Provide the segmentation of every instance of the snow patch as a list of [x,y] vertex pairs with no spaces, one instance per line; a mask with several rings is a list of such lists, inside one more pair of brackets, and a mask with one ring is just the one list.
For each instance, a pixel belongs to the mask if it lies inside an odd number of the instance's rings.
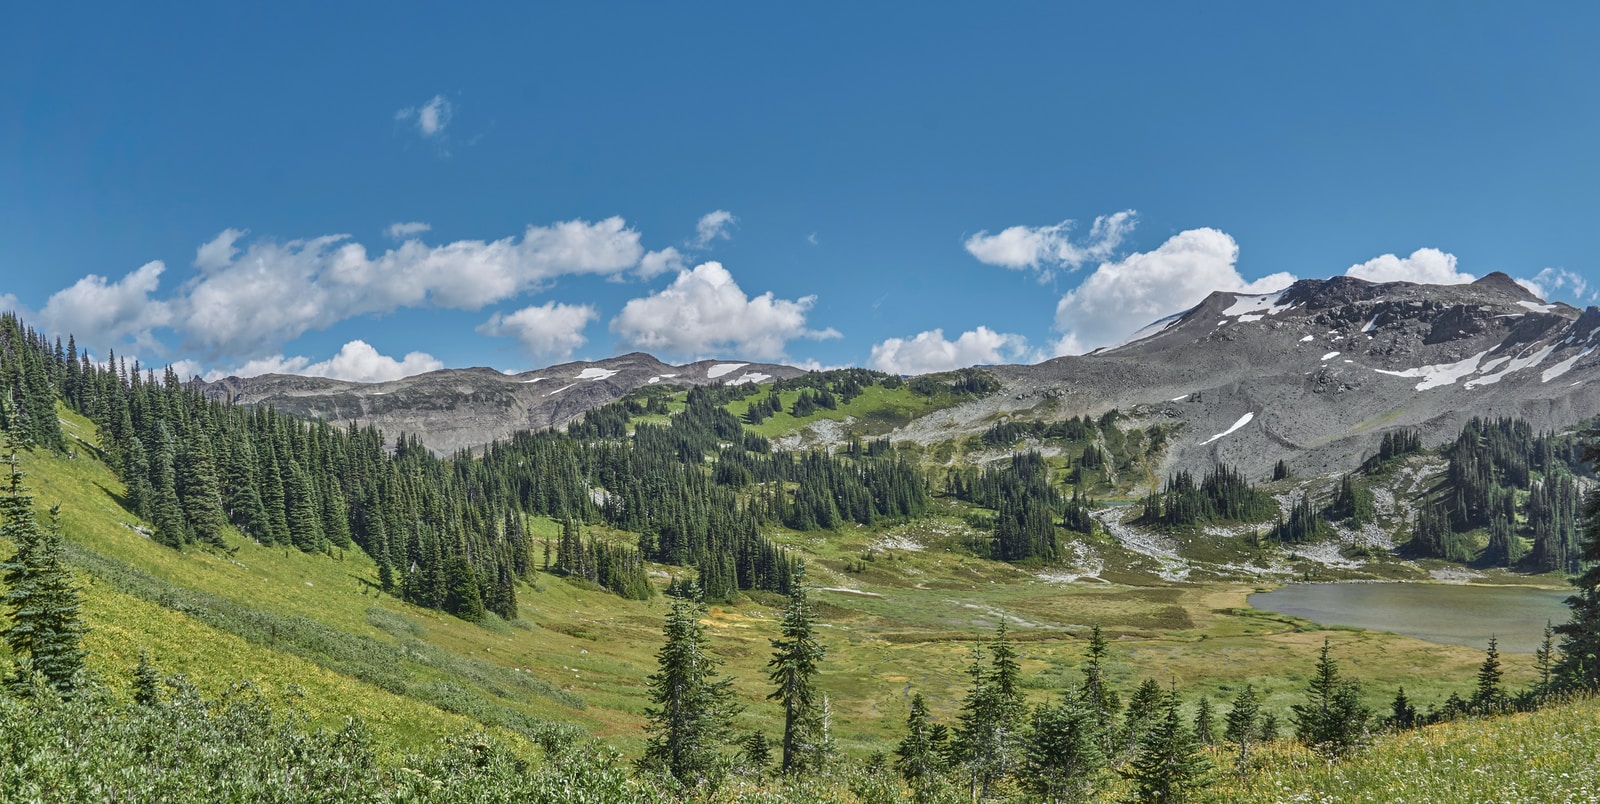
[[1252,421],[1254,414],[1253,412],[1247,412],[1228,429],[1211,437],[1205,441],[1201,442],[1201,445],[1209,444],[1237,431]]
[[1511,359],[1503,369],[1494,374],[1480,377],[1465,383],[1464,387],[1468,389],[1496,383],[1511,373],[1538,365],[1555,350],[1556,345],[1550,345],[1531,355],[1524,355]]
[[1595,351],[1596,347],[1592,346],[1583,350],[1574,356],[1558,363],[1543,372],[1541,382],[1547,382],[1563,375],[1572,369],[1579,360]]
[[1319,359],[1324,362],[1336,357],[1342,353],[1338,351],[1333,351],[1325,354]]
[[584,368],[577,376],[576,379],[583,380],[600,380],[607,379],[619,373],[617,370],[613,370],[595,367]]
[[1243,314],[1245,315],[1240,315],[1238,320],[1243,323],[1255,322],[1260,320],[1265,316],[1261,314]]
[[1556,309],[1556,304],[1540,304],[1535,302],[1523,300],[1516,303],[1531,311],[1547,313]]
[[758,384],[771,379],[771,375],[758,372],[746,372],[745,374],[736,379],[724,383],[730,386],[735,386],[748,383],[751,384]]
[[575,383],[562,387],[550,392],[546,394],[547,397],[552,396],[561,392],[569,389],[575,386],[577,384]]
[[749,364],[746,363],[727,363],[725,364],[717,364],[708,369],[706,375],[710,379],[714,379],[726,375]]
[[659,376],[652,376],[645,382],[648,384],[656,384],[660,382],[662,378]]
[[1361,332],[1368,333],[1375,331],[1377,328],[1378,315],[1375,314],[1371,320],[1362,328]]
[[1299,340],[1303,343],[1306,342],[1310,342],[1315,339],[1315,335],[1306,335]]
[[1180,402],[1188,398],[1191,394],[1183,394],[1168,401],[1175,402]]
[[525,384],[537,383],[546,379],[545,377],[536,377],[520,381]]
[[[1288,306],[1278,306],[1277,302],[1282,298],[1284,290],[1269,294],[1236,296],[1233,304],[1221,313],[1226,316],[1241,316],[1245,314],[1259,313],[1267,315],[1273,315],[1288,309]],[[1250,320],[1260,320],[1259,317]]]
[[1406,378],[1419,378],[1423,380],[1415,386],[1416,392],[1453,384],[1458,380],[1477,371],[1481,360],[1489,352],[1485,351],[1473,356],[1453,363],[1426,366],[1398,371],[1375,369],[1377,373]]

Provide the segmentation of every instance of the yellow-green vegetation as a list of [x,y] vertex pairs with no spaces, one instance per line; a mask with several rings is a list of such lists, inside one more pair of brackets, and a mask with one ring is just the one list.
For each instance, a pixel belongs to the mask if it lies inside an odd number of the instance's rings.
[[[797,418],[790,413],[802,391],[792,390],[778,392],[784,409],[757,425],[746,425],[746,429],[769,438],[794,434],[819,421],[843,422],[843,434],[861,437],[881,436],[915,418],[960,403],[964,398],[948,395],[926,396],[915,392],[905,385],[893,388],[875,384],[867,386],[857,397],[832,409],[819,408],[807,417]],[[730,402],[726,408],[736,416],[744,416],[753,400],[766,396],[764,389],[761,394]]]
[[[119,502],[120,483],[95,456],[93,426],[76,415],[62,414],[78,458],[28,452],[23,463],[40,506],[61,504],[63,525],[86,597],[91,668],[118,687],[145,648],[165,673],[183,673],[212,695],[245,678],[269,690],[301,689],[300,707],[320,726],[337,727],[347,715],[364,719],[393,756],[483,723],[525,750],[545,723],[574,723],[634,756],[642,748],[646,678],[654,669],[665,603],[626,601],[589,585],[539,573],[535,584],[519,586],[520,620],[474,624],[404,603],[376,590],[376,566],[358,551],[318,555],[260,546],[230,530],[225,548],[178,552],[153,542]],[[1068,582],[1048,568],[1028,569],[975,557],[966,547],[981,536],[952,505],[923,520],[820,532],[775,531],[772,538],[806,556],[827,657],[817,682],[833,707],[835,736],[844,753],[859,757],[891,748],[902,732],[912,693],[922,693],[936,721],[953,725],[966,685],[971,646],[1005,620],[1017,644],[1027,696],[1043,703],[1081,681],[1088,626],[1101,623],[1111,641],[1110,681],[1125,694],[1146,677],[1178,686],[1188,701],[1207,695],[1219,712],[1248,683],[1285,724],[1289,705],[1300,701],[1317,650],[1327,638],[1347,677],[1363,681],[1367,705],[1381,712],[1399,684],[1423,707],[1470,691],[1482,652],[1377,632],[1336,629],[1248,608],[1245,597],[1256,587],[1229,583],[1161,584],[1135,572],[1100,573],[1125,582]],[[711,646],[745,706],[736,730],[772,729],[780,720],[764,676],[785,599],[756,591],[708,611]],[[1341,774],[1405,754],[1417,740],[1448,740],[1472,726],[1453,726],[1380,742],[1352,763],[1320,771]],[[1493,721],[1533,742],[1568,715],[1561,711]],[[1532,680],[1532,657],[1507,655],[1506,683],[1514,689]],[[532,520],[535,546],[559,534],[558,522]],[[1246,793],[1271,799],[1282,776],[1266,776]],[[1320,761],[1282,748],[1284,760],[1318,771]],[[659,585],[684,569],[657,565],[650,569]],[[595,537],[625,541],[631,534],[594,529]],[[1571,717],[1594,716],[1592,705],[1579,705]]]

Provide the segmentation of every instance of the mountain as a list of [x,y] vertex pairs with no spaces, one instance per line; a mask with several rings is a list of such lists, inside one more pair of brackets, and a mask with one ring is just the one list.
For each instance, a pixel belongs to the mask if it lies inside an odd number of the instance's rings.
[[573,362],[511,375],[488,368],[447,369],[383,383],[362,383],[312,377],[272,374],[249,378],[230,377],[213,382],[193,381],[209,399],[249,405],[267,404],[292,415],[341,423],[373,424],[391,436],[414,434],[435,453],[446,454],[503,439],[519,431],[561,425],[590,409],[616,400],[630,392],[651,385],[734,385],[795,378],[806,371],[785,365],[707,360],[678,366],[666,364],[647,354],[633,353],[593,362]]
[[1168,466],[1200,469],[1220,460],[1241,467],[1251,476],[1264,476],[1281,457],[1299,474],[1316,475],[1347,471],[1376,449],[1385,431],[1414,428],[1429,446],[1453,439],[1470,417],[1518,416],[1540,429],[1564,429],[1600,414],[1600,399],[1590,385],[1600,377],[1600,309],[1546,303],[1500,272],[1470,284],[1445,286],[1369,282],[1351,277],[1299,281],[1280,292],[1256,296],[1217,291],[1193,308],[1151,324],[1117,346],[1028,366],[997,366],[989,369],[1004,385],[1001,393],[914,421],[895,436],[933,444],[954,432],[982,430],[1000,416],[1049,419],[1118,409],[1136,418],[1178,425]]

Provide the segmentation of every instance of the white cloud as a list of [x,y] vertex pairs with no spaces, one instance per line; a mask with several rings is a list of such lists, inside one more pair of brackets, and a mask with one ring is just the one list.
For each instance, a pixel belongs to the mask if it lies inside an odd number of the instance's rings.
[[12,312],[21,314],[22,310],[22,306],[18,298],[14,294],[6,293],[0,293],[0,313]]
[[290,374],[319,377],[367,383],[384,382],[442,369],[443,363],[427,353],[412,351],[399,360],[381,354],[372,346],[361,340],[347,342],[331,359],[314,363],[304,356],[287,357],[279,355],[252,360],[230,371],[214,370],[204,376],[210,382],[227,376],[252,377],[264,374]]
[[591,321],[598,320],[600,314],[593,306],[564,304],[552,301],[540,306],[529,306],[508,315],[495,314],[487,321],[476,328],[477,333],[493,337],[514,337],[526,352],[533,356],[565,358],[588,341],[583,333]]
[[767,359],[782,357],[787,343],[798,338],[820,339],[841,337],[833,328],[817,331],[806,328],[806,317],[816,298],[810,295],[796,300],[776,299],[771,291],[751,299],[734,281],[730,273],[718,262],[707,262],[687,271],[680,271],[673,283],[659,292],[629,301],[609,327],[631,346],[678,355],[705,355],[730,350],[736,353],[725,355]]
[[436,95],[419,107],[407,107],[396,112],[395,120],[401,122],[414,121],[420,134],[429,139],[440,136],[450,121],[452,114],[452,104],[441,95]]
[[923,332],[910,339],[891,338],[873,346],[868,363],[870,368],[894,374],[920,374],[951,370],[979,364],[997,364],[1017,360],[1027,352],[1027,342],[1023,336],[996,332],[980,325],[976,330],[964,332],[954,341],[946,340],[941,328]]
[[[1534,278],[1517,278],[1515,281],[1535,295],[1548,301],[1558,291],[1576,300],[1582,301],[1588,288],[1588,282],[1579,275],[1563,268],[1547,268],[1542,269]],[[1594,299],[1595,295],[1591,292],[1589,299]]]
[[1118,261],[1103,263],[1075,289],[1067,293],[1058,303],[1055,323],[1063,338],[1056,344],[1056,354],[1075,354],[1116,343],[1128,334],[1153,321],[1196,305],[1213,291],[1263,293],[1280,289],[1294,282],[1295,276],[1281,272],[1247,283],[1236,269],[1239,248],[1231,236],[1215,229],[1204,228],[1180,232],[1152,251],[1132,254]]
[[820,242],[815,232],[814,232],[807,235],[806,239],[808,243],[814,246],[820,245]]
[[1069,235],[1076,223],[1071,220],[1048,226],[1013,226],[991,235],[985,230],[969,237],[964,244],[966,250],[981,262],[1016,270],[1031,269],[1039,271],[1041,281],[1049,278],[1056,269],[1075,270],[1089,262],[1107,259],[1113,255],[1125,236],[1136,226],[1136,211],[1125,210],[1114,214],[1095,218],[1087,237],[1080,242],[1073,242]]
[[528,227],[522,236],[490,241],[464,240],[433,247],[413,238],[374,257],[344,234],[280,243],[256,240],[223,265],[211,269],[186,286],[175,325],[180,324],[191,342],[213,354],[248,358],[261,356],[307,331],[322,328],[357,315],[387,313],[399,308],[428,306],[474,310],[533,289],[558,276],[580,274],[613,275],[638,265],[644,253],[638,233],[617,216],[596,222],[577,220]]
[[640,278],[648,280],[664,273],[682,271],[687,267],[683,255],[676,248],[668,247],[660,250],[646,253],[640,261],[636,272]]
[[1431,248],[1420,248],[1404,259],[1392,254],[1385,254],[1349,268],[1345,274],[1373,282],[1387,282],[1402,281],[1423,284],[1445,285],[1471,283],[1476,277],[1456,270],[1457,260],[1454,255]]
[[40,314],[46,330],[64,336],[70,333],[86,348],[103,349],[126,337],[143,346],[153,346],[155,342],[152,329],[169,325],[174,319],[169,304],[151,298],[150,294],[157,290],[165,265],[159,261],[151,261],[113,283],[98,275],[91,274],[51,296]]
[[694,244],[695,248],[704,249],[714,241],[718,239],[726,240],[731,239],[730,227],[738,220],[728,211],[719,209],[701,216],[697,224],[697,234]]
[[226,266],[237,254],[238,250],[234,245],[238,239],[247,233],[243,230],[228,228],[219,233],[214,239],[197,248],[194,265],[203,272]]
[[423,222],[397,222],[386,228],[385,233],[390,239],[403,240],[418,234],[424,233],[431,230],[431,226]]

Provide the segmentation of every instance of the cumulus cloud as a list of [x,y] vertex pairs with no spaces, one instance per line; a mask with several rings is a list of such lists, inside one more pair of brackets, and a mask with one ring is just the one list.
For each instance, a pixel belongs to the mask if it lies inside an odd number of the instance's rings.
[[713,261],[679,273],[671,285],[656,293],[629,301],[609,327],[633,347],[679,355],[709,355],[726,349],[750,358],[769,359],[783,356],[787,342],[799,338],[821,339],[841,337],[832,327],[819,331],[806,328],[806,318],[817,297],[808,296],[795,300],[776,299],[771,291],[751,299],[721,264]]
[[1347,275],[1375,282],[1391,282],[1400,281],[1435,285],[1463,284],[1472,282],[1477,277],[1457,271],[1457,260],[1454,255],[1432,248],[1420,248],[1404,259],[1392,254],[1385,254],[1349,268]]
[[1058,303],[1055,324],[1062,336],[1056,347],[1056,354],[1075,354],[1113,344],[1150,322],[1194,306],[1213,291],[1263,293],[1281,289],[1296,280],[1292,274],[1278,273],[1247,283],[1236,269],[1239,248],[1231,236],[1215,229],[1203,228],[1178,233],[1153,251],[1132,254],[1118,261],[1103,263],[1075,289],[1067,293]]
[[102,349],[125,337],[142,346],[155,346],[153,329],[169,325],[173,319],[170,304],[150,298],[159,286],[159,278],[165,269],[164,262],[151,261],[113,283],[103,276],[91,274],[51,296],[39,314],[46,330],[60,335],[73,334],[84,347]]
[[402,240],[431,230],[431,226],[423,222],[397,222],[386,228],[385,233],[391,240]]
[[701,216],[697,224],[697,234],[693,245],[697,248],[704,249],[714,241],[719,239],[726,240],[731,239],[730,227],[738,220],[728,211],[719,209]]
[[922,374],[956,369],[979,364],[995,364],[1015,361],[1027,352],[1027,341],[1023,336],[996,332],[980,325],[976,330],[964,332],[953,341],[945,339],[941,328],[923,332],[910,339],[891,338],[873,346],[868,363],[870,368],[894,374]]
[[224,263],[205,271],[185,288],[173,326],[182,328],[193,344],[213,354],[250,358],[262,356],[299,335],[357,315],[387,313],[399,308],[428,306],[474,310],[536,288],[557,276],[581,274],[612,275],[637,266],[644,254],[639,235],[618,216],[595,222],[572,220],[548,226],[529,226],[521,236],[492,241],[464,240],[432,247],[415,238],[375,256],[343,234],[289,242],[255,241]]
[[682,271],[687,267],[684,256],[676,248],[668,247],[660,250],[646,253],[640,261],[636,272],[640,278],[648,280],[664,273]]
[[247,232],[237,229],[229,228],[224,230],[213,239],[197,248],[194,265],[202,271],[207,271],[226,266],[237,255],[238,251],[234,244]]
[[389,381],[444,368],[443,362],[426,353],[412,351],[399,360],[379,353],[377,349],[362,340],[354,340],[345,344],[336,355],[325,361],[313,362],[307,357],[278,355],[252,360],[230,371],[214,370],[204,376],[210,382],[227,376],[252,377],[264,374],[294,374],[368,383]]
[[414,122],[419,133],[426,138],[435,138],[440,136],[449,123],[452,115],[452,104],[441,95],[437,95],[420,106],[403,108],[395,113],[395,120],[399,122]]
[[582,333],[590,322],[599,319],[599,312],[592,306],[548,302],[544,305],[527,307],[507,315],[495,314],[487,321],[476,328],[477,333],[493,337],[514,337],[524,351],[533,356],[565,358],[588,341]]
[[1030,269],[1038,271],[1041,281],[1050,278],[1056,269],[1075,270],[1090,262],[1108,259],[1114,254],[1124,238],[1136,226],[1136,211],[1126,210],[1107,216],[1096,217],[1087,236],[1076,243],[1070,236],[1076,222],[1069,220],[1049,226],[1012,226],[992,235],[985,230],[969,237],[964,244],[966,250],[981,262],[1015,270]]
[[[1587,281],[1577,274],[1562,268],[1544,268],[1532,278],[1516,278],[1516,282],[1540,298],[1548,300],[1555,294],[1560,293],[1579,301],[1584,300],[1588,285]],[[1589,299],[1594,299],[1596,294],[1590,293]]]

